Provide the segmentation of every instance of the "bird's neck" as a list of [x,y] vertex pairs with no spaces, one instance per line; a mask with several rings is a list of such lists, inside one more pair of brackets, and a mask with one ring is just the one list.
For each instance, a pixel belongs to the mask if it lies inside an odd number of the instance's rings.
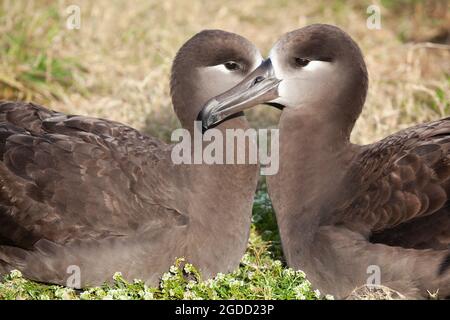
[[[290,248],[298,248],[310,241],[320,220],[319,212],[328,195],[338,184],[352,155],[352,146],[349,141],[349,130],[348,125],[335,119],[331,119],[325,114],[321,114],[307,109],[303,110],[284,110],[279,123],[280,135],[280,165],[278,175],[268,177],[268,187],[276,213],[284,249],[289,262]],[[292,243],[295,239],[304,243]],[[294,232],[295,237],[291,236]]]
[[[190,171],[193,179],[200,182],[194,189],[199,196],[206,198],[202,205],[211,204],[211,213],[207,218],[216,220],[221,223],[232,224],[249,217],[242,217],[242,211],[234,210],[230,207],[232,203],[238,203],[236,197],[251,204],[256,186],[259,168],[257,164],[236,164],[236,156],[237,152],[243,152],[248,153],[249,144],[245,144],[245,148],[238,150],[238,146],[235,142],[233,150],[227,150],[225,129],[238,129],[245,130],[249,128],[247,121],[244,117],[232,118],[215,128],[221,131],[224,139],[223,148],[223,164],[205,164],[192,166]],[[226,153],[231,151],[235,154],[232,163],[227,163],[227,157]],[[245,215],[250,216],[249,210]],[[229,198],[229,202],[224,200]],[[252,141],[250,144],[257,142]],[[252,148],[256,148],[255,144]]]
[[[208,265],[209,270],[222,270],[227,265],[233,267],[237,265],[246,249],[250,228],[253,199],[256,188],[258,176],[258,165],[234,164],[213,164],[209,165],[191,165],[190,171],[191,179],[197,182],[190,190],[190,197],[197,199],[190,203],[190,213],[192,220],[190,233],[191,237],[188,257],[202,266],[202,261],[210,264],[212,260],[217,264],[216,268]],[[248,129],[248,124],[244,117],[238,117],[225,122],[216,128],[222,132],[225,138],[225,129]],[[217,248],[214,250],[201,250],[202,247],[207,248]]]

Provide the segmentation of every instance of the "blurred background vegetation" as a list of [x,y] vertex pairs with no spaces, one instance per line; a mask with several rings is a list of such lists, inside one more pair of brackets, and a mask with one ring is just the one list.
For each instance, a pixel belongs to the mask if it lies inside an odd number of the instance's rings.
[[[172,110],[169,92],[169,80],[171,63],[179,47],[190,37],[203,29],[218,28],[241,34],[256,44],[265,56],[273,43],[284,33],[312,23],[328,23],[338,25],[349,33],[361,46],[368,65],[370,82],[366,106],[353,134],[354,143],[368,143],[415,123],[436,119],[450,114],[450,10],[448,0],[374,0],[370,1],[286,0],[231,0],[209,1],[185,0],[99,0],[95,1],[73,0],[0,0],[0,100],[24,100],[37,102],[52,109],[69,113],[103,117],[122,122],[168,142],[172,130],[180,125]],[[319,297],[301,273],[286,268],[278,261],[283,259],[276,222],[263,181],[256,195],[253,210],[253,222],[249,245],[239,269],[225,277],[219,277],[212,282],[189,286],[176,272],[170,276],[171,290],[166,292],[166,282],[158,288],[146,288],[141,282],[125,285],[118,279],[113,287],[93,288],[80,295],[54,286],[44,286],[12,275],[0,284],[0,299],[10,299],[97,298],[167,298],[284,299],[315,299]],[[276,127],[279,111],[265,107],[257,107],[247,114],[254,127]],[[367,9],[373,3],[381,8],[381,30],[370,30],[366,27]],[[69,5],[78,5],[81,10],[81,28],[72,30],[66,27]]]
[[[0,99],[35,101],[56,110],[72,113],[104,117],[123,122],[167,141],[171,131],[179,125],[173,113],[169,93],[169,73],[172,60],[178,48],[195,33],[207,28],[219,28],[241,34],[255,43],[265,55],[276,40],[285,32],[316,22],[338,25],[351,34],[360,45],[365,55],[370,74],[369,96],[364,112],[353,135],[354,142],[367,143],[414,123],[439,118],[449,113],[450,69],[450,21],[449,2],[445,0],[423,1],[415,0],[347,1],[249,0],[245,1],[223,0],[218,1],[102,0],[97,1],[65,0],[56,1],[0,0]],[[274,127],[280,112],[269,108],[259,107],[248,113],[254,127]],[[381,7],[381,30],[369,30],[366,26],[367,8],[371,3]],[[81,8],[81,29],[66,29],[67,7],[74,4]]]

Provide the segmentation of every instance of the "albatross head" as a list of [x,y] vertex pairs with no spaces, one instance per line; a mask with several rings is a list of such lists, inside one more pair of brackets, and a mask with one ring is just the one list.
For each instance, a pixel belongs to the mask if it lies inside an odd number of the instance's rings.
[[334,118],[341,118],[347,121],[355,121],[359,114],[365,99],[367,88],[367,72],[362,55],[356,43],[343,31],[336,27],[322,24],[312,25],[287,33],[273,46],[267,59],[238,85],[209,101],[204,107],[202,115],[203,126],[207,128],[237,112],[241,111],[259,104],[264,103],[288,110],[295,110],[308,108],[319,114],[326,114]]
[[261,63],[262,57],[257,48],[248,40],[236,34],[219,30],[205,30],[195,35],[184,44],[177,53],[172,67],[171,80],[171,94],[175,111],[183,127],[190,128],[197,119],[202,107],[208,100],[238,84],[242,80]]

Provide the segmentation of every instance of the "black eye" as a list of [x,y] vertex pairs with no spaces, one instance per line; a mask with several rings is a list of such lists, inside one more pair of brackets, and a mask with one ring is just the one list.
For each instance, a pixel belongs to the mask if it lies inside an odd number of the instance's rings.
[[310,60],[301,58],[295,58],[295,65],[298,67],[304,67],[309,64]]
[[224,65],[227,70],[234,71],[239,70],[241,68],[239,64],[233,61],[229,61],[225,63],[224,64]]

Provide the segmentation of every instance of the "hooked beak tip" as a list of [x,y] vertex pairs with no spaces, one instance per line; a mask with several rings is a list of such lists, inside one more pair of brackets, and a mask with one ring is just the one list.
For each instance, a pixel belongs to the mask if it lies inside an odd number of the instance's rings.
[[207,102],[203,107],[199,113],[197,119],[197,121],[201,121],[203,130],[206,130],[210,128],[214,123],[218,121],[218,118],[214,111],[220,104],[220,102],[215,98],[213,98]]
[[230,118],[255,105],[271,101],[278,97],[278,84],[282,81],[275,76],[272,66],[271,60],[267,59],[257,68],[236,86],[210,100],[204,106],[198,116],[197,120],[202,122],[202,131],[204,132],[217,124]]

